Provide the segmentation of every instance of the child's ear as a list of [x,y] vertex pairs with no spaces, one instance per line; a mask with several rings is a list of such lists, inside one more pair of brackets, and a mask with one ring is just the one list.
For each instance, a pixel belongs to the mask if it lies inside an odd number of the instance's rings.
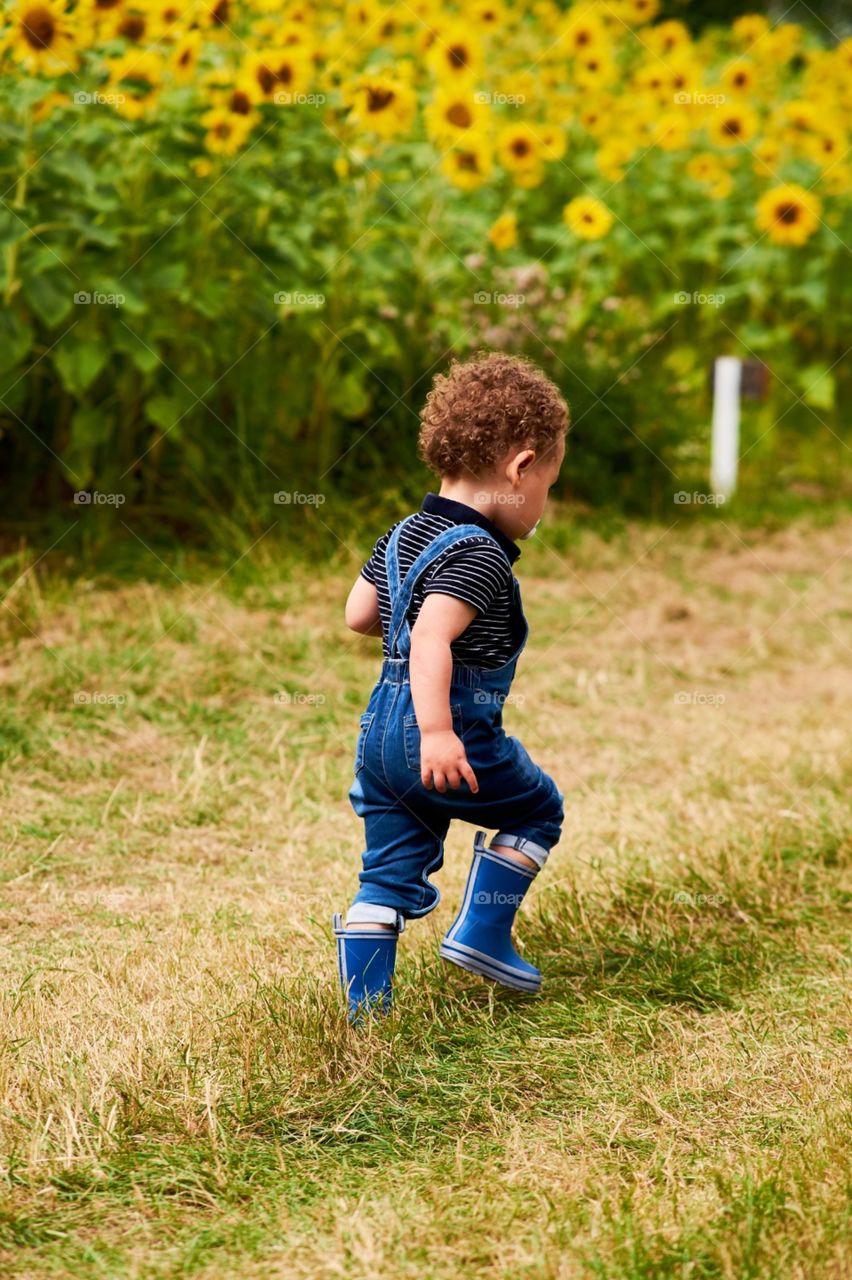
[[513,484],[517,483],[534,465],[536,458],[536,452],[531,449],[524,449],[513,456],[508,463],[506,471],[507,477]]

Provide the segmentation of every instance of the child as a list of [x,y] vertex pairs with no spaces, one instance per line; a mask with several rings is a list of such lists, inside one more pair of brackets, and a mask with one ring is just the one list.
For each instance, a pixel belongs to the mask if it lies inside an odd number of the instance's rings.
[[441,480],[439,494],[428,493],[420,511],[397,523],[380,538],[347,599],[345,621],[354,632],[383,637],[384,658],[380,678],[361,717],[350,802],[365,823],[366,843],[359,889],[343,923],[340,913],[333,920],[341,979],[353,1022],[364,1009],[389,1009],[397,942],[406,920],[425,916],[441,898],[429,877],[443,865],[443,843],[453,817],[498,831],[487,847],[479,830],[461,909],[439,950],[443,959],[519,991],[538,992],[541,972],[515,953],[510,935],[516,911],[561,833],[563,796],[520,743],[503,731],[502,710],[528,630],[512,565],[521,552],[515,542],[533,536],[564,456],[569,411],[557,389],[536,366],[520,358],[495,353],[479,355],[436,379],[421,415],[420,454]]

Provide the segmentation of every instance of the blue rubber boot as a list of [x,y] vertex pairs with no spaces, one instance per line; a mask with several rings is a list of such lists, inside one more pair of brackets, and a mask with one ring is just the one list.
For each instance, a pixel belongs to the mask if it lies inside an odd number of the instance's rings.
[[389,1013],[392,1003],[392,982],[399,934],[397,930],[345,928],[341,913],[334,913],[332,924],[337,944],[338,965],[341,985],[347,1000],[350,1024],[360,1022],[367,1013]]
[[536,993],[541,987],[541,972],[519,956],[512,945],[511,932],[516,912],[537,872],[494,850],[485,847],[486,833],[479,831],[475,836],[473,862],[469,873],[461,910],[440,946],[440,956],[465,969],[517,990]]

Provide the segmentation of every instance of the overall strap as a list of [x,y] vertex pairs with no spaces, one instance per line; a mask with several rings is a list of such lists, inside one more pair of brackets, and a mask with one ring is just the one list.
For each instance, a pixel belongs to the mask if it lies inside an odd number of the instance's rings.
[[391,534],[385,552],[388,586],[391,604],[391,614],[388,645],[390,657],[407,659],[410,653],[411,631],[407,616],[416,583],[426,569],[448,548],[472,537],[488,539],[499,547],[496,539],[482,527],[471,524],[454,526],[442,532],[420,553],[402,580],[399,567],[399,544],[402,527],[407,521],[402,521]]

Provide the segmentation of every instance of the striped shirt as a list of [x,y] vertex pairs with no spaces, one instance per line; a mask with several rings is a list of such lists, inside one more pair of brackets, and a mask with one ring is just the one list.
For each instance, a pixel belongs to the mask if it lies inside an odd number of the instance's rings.
[[[415,587],[407,616],[412,627],[427,594],[444,593],[467,602],[477,610],[476,616],[450,647],[455,662],[494,670],[510,660],[519,644],[524,621],[514,605],[514,583],[512,564],[521,551],[495,524],[472,507],[429,492],[420,511],[407,519],[399,540],[399,569],[403,579],[416,558],[439,534],[457,524],[476,524],[488,532],[492,537],[468,537],[441,553],[421,576]],[[388,633],[391,609],[384,550],[396,524],[378,539],[361,575],[376,586],[383,633],[383,654],[390,657]]]

